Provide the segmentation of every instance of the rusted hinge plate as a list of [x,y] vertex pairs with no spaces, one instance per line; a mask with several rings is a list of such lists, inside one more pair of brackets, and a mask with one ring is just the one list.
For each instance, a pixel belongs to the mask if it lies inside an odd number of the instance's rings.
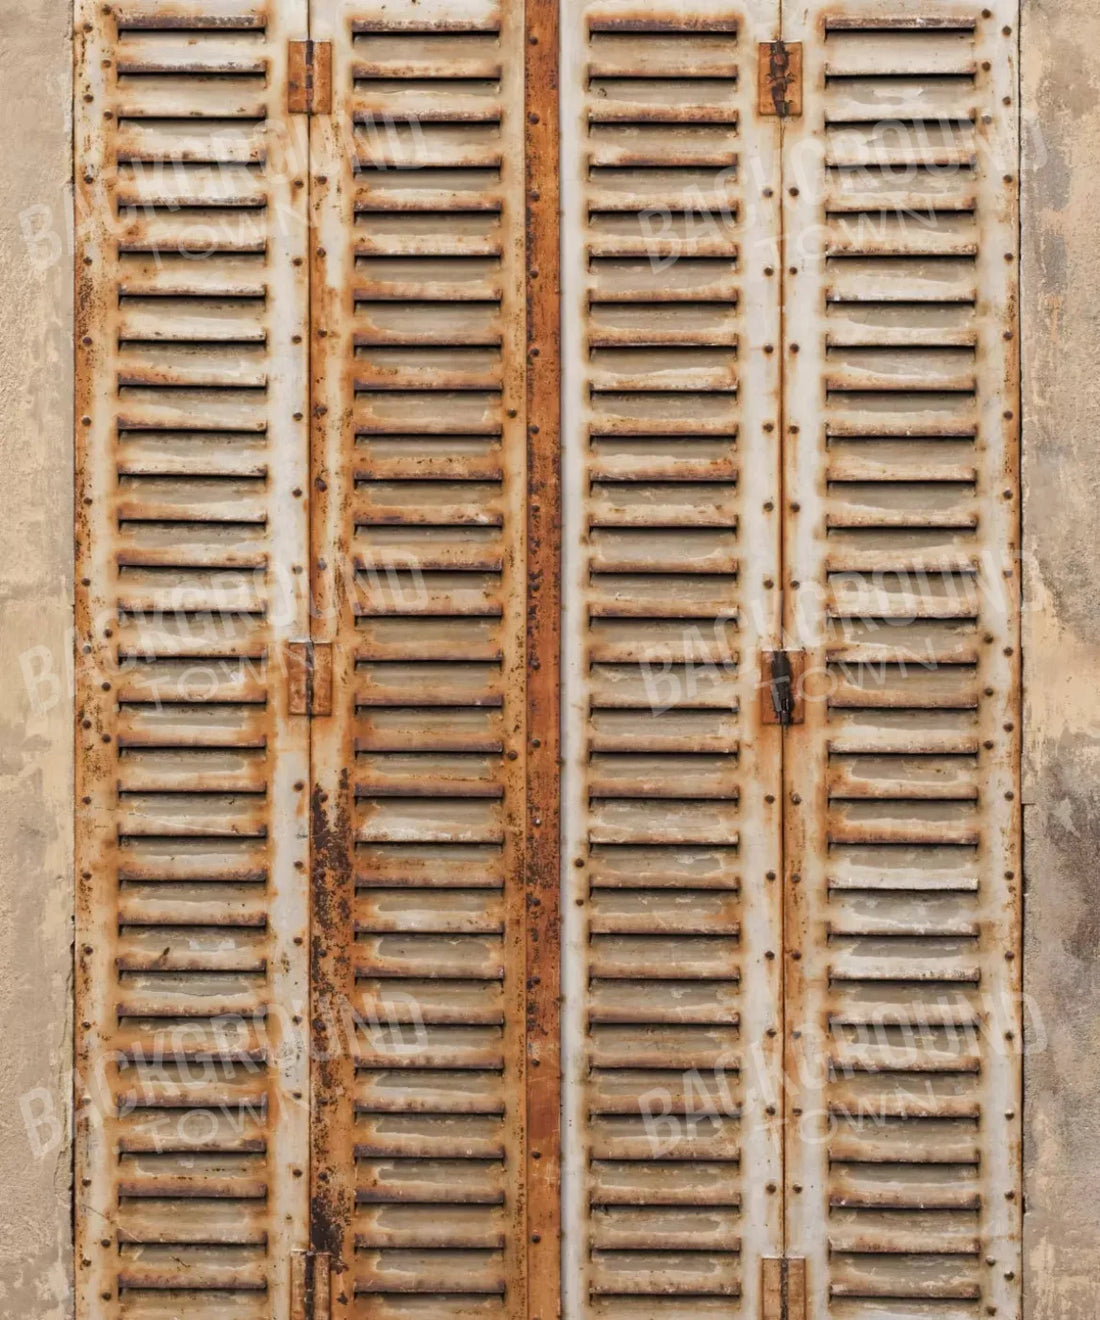
[[760,44],[758,52],[758,111],[761,116],[797,117],[803,113],[803,51],[801,43],[770,42]]
[[784,725],[803,724],[805,717],[805,698],[804,687],[806,652],[769,650],[761,652],[760,687],[760,711],[762,723]]
[[293,642],[287,644],[288,709],[291,715],[329,716],[332,711],[333,665],[331,643]]
[[764,1258],[762,1265],[762,1320],[806,1320],[806,1261],[801,1258]]
[[316,42],[307,40],[288,42],[288,109],[291,113],[314,114],[330,114],[332,107],[332,42]]
[[294,1251],[291,1256],[291,1307],[289,1320],[331,1320],[330,1254],[310,1251]]

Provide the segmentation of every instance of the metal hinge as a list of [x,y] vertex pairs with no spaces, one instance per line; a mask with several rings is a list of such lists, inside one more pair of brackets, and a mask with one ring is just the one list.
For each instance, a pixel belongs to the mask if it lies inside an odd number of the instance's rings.
[[764,1258],[762,1265],[762,1320],[806,1320],[806,1262],[804,1258]]
[[293,715],[327,716],[332,714],[333,684],[333,668],[332,647],[330,643],[292,642],[286,646],[286,669],[288,685],[288,712]]
[[307,114],[330,114],[332,107],[332,42],[317,42],[306,40],[288,42],[288,89],[287,100],[289,112]]
[[761,653],[760,689],[761,693],[761,719],[764,724],[792,725],[804,723],[804,699],[805,651],[768,650]]
[[758,111],[762,116],[797,117],[803,112],[803,51],[801,43],[780,42],[760,43],[758,50]]
[[289,1320],[331,1320],[331,1260],[329,1254],[304,1250],[298,1250],[291,1253],[291,1300]]

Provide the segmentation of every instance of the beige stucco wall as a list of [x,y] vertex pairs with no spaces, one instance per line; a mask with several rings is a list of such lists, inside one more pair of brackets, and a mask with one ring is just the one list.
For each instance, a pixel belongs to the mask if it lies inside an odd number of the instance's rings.
[[1023,35],[1025,104],[1024,219],[1025,632],[1026,744],[1025,789],[1027,901],[1025,977],[1041,1022],[1027,1060],[1026,1249],[1025,1293],[1028,1320],[1093,1320],[1100,1312],[1100,9],[1095,0],[1027,0]]
[[71,1051],[71,701],[65,687],[50,683],[68,655],[72,589],[71,440],[71,254],[67,240],[71,143],[69,128],[70,10],[67,0],[0,0],[0,508],[0,1040],[0,1318],[46,1320],[70,1314],[70,1161],[65,1108]]
[[[1095,1320],[1100,1296],[1100,456],[1100,9],[1095,0],[1025,0],[1024,334],[1027,755],[1025,791],[1028,854],[1027,979],[1035,1026],[1028,1061],[1026,1287],[1028,1320]],[[71,610],[71,494],[69,168],[69,0],[0,0],[0,301],[0,1011],[5,1061],[0,1071],[0,1319],[49,1320],[70,1314],[68,1089],[71,913],[71,699],[63,678]]]

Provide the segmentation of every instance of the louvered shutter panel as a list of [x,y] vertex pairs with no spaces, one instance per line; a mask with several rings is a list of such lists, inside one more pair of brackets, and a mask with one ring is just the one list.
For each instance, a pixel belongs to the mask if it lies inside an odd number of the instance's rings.
[[568,7],[562,60],[564,721],[564,1314],[608,1320],[679,1320],[760,1315],[761,1256],[781,1254],[780,1011],[780,729],[761,722],[757,667],[761,648],[777,644],[779,616],[779,125],[757,114],[756,43],[778,37],[778,5],[695,4],[650,14],[614,0],[588,0]]
[[789,730],[786,783],[788,898],[786,1005],[788,1030],[787,1205],[789,1251],[808,1257],[809,1316],[858,1320],[1018,1316],[1020,1207],[1018,641],[1016,96],[1016,4],[846,2],[785,7],[785,37],[804,43],[804,116],[785,125],[787,507],[785,511],[788,624],[810,653],[806,723]]
[[332,1257],[333,1316],[448,1318],[526,1315],[525,1138],[526,429],[524,210],[524,12],[514,0],[384,4],[327,1],[314,7],[312,33],[333,46],[333,112],[312,122],[315,247],[313,273],[315,638],[333,645],[333,715],[315,722],[315,1019],[320,1059],[315,1074],[314,1245]]
[[76,1151],[77,1315],[151,1320],[187,1314],[257,1320],[287,1313],[291,1246],[304,1244],[308,1157],[307,1060],[299,1026],[306,1002],[308,729],[289,714],[281,665],[283,642],[308,636],[306,492],[308,441],[306,360],[305,127],[285,115],[285,38],[305,34],[305,3],[256,8],[239,0],[162,4],[77,5],[77,657],[78,661]]

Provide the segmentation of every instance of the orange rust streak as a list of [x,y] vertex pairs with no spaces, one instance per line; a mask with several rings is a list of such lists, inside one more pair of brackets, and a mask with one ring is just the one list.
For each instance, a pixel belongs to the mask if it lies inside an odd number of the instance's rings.
[[526,12],[527,337],[528,341],[527,406],[528,435],[527,784],[528,825],[525,863],[527,994],[527,1186],[528,1318],[551,1320],[560,1313],[560,865],[560,688],[561,598],[559,143],[558,89],[559,15],[557,0],[529,0]]

